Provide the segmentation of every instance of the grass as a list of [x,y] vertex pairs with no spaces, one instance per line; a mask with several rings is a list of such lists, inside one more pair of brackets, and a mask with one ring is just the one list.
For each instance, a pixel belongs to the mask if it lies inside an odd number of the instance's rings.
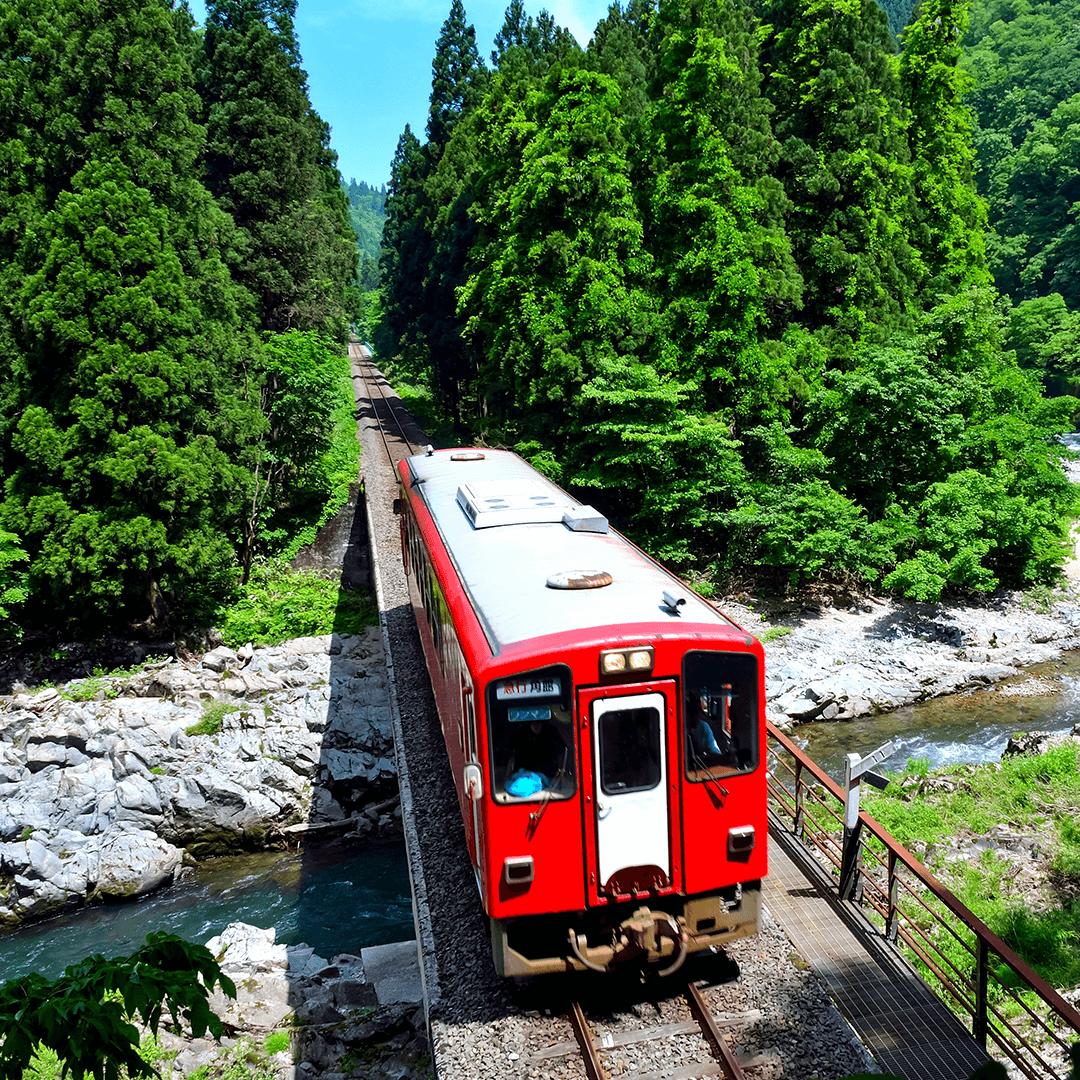
[[[273,1080],[276,1076],[276,1069],[269,1059],[270,1051],[259,1047],[248,1036],[241,1036],[227,1052],[218,1055],[212,1062],[200,1066],[188,1074],[187,1080]],[[284,1034],[286,1045],[288,1045],[288,1033],[274,1033],[274,1035]]]
[[313,571],[293,571],[282,559],[256,564],[248,583],[237,600],[219,610],[215,622],[227,647],[236,648],[248,642],[263,646],[271,646],[293,638],[324,635],[335,631],[341,634],[357,633],[378,622],[377,606],[368,590],[343,589],[336,580]]
[[210,736],[218,734],[222,729],[225,716],[240,711],[240,706],[222,701],[208,701],[203,703],[203,716],[197,723],[185,729],[185,734],[189,736],[206,735]]
[[270,1055],[289,1049],[290,1043],[290,1037],[288,1031],[275,1031],[266,1037],[263,1043],[263,1048],[264,1052]]
[[[963,765],[930,771],[926,761],[911,761],[903,773],[893,775],[885,792],[865,793],[863,805],[894,837],[920,857],[959,898],[1035,970],[1058,988],[1080,984],[1080,825],[1080,757],[1076,744],[1069,742],[1039,755],[1009,756],[999,764]],[[1047,879],[1040,902],[1033,906],[1011,860],[990,850],[977,861],[945,861],[953,839],[984,836],[1001,823],[1020,835],[1038,837],[1040,860]]]
[[758,637],[762,643],[767,643],[785,637],[793,632],[793,628],[786,626],[773,626],[764,630]]
[[85,702],[95,699],[99,694],[103,694],[106,700],[110,700],[118,696],[124,682],[140,672],[147,665],[167,658],[152,655],[142,662],[127,668],[115,668],[107,670],[99,666],[94,667],[89,677],[70,681],[60,692],[61,697],[74,702]]

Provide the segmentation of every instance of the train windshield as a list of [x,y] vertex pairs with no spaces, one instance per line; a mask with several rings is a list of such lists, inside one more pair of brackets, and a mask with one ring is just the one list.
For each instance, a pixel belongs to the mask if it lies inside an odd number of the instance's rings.
[[693,651],[686,654],[683,664],[684,710],[687,778],[697,780],[751,771],[757,767],[759,756],[758,664],[754,654],[705,651]]
[[576,791],[576,758],[574,749],[571,680],[569,669],[559,665],[493,681],[487,688],[487,707],[492,764],[492,790],[495,801],[507,803],[524,799],[568,798]]

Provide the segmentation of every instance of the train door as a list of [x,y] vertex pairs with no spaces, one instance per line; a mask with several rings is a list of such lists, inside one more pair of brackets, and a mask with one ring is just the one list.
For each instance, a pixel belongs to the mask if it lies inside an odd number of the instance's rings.
[[647,692],[601,697],[598,692],[583,692],[582,706],[588,708],[595,828],[594,870],[596,890],[602,895],[616,896],[669,886],[672,878],[672,842],[669,811],[670,733],[674,685],[650,684]]

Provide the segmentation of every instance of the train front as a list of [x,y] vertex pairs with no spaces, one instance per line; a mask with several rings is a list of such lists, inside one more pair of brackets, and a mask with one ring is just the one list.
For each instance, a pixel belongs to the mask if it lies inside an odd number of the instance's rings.
[[762,658],[760,645],[738,630],[690,633],[643,626],[613,628],[603,641],[562,642],[558,649],[566,662],[492,677],[484,695],[491,784],[485,835],[484,905],[491,917],[495,963],[501,974],[522,975],[578,969],[609,971],[624,963],[651,963],[667,974],[679,969],[686,956],[757,931],[761,879],[766,872],[765,776],[760,764],[762,741]]

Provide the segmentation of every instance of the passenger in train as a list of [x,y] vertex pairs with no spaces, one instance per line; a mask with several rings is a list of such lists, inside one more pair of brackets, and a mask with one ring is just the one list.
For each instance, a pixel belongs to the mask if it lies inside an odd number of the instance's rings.
[[525,796],[549,787],[564,766],[567,751],[564,741],[553,724],[549,720],[534,719],[527,724],[523,724],[515,731],[511,756],[508,763],[507,774],[510,778],[505,788],[510,795]]

